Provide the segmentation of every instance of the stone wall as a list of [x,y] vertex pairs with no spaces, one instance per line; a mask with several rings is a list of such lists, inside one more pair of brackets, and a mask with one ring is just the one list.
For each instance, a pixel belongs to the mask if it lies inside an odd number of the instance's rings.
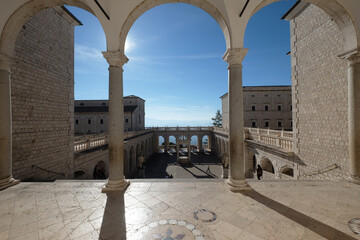
[[342,53],[343,40],[342,35],[336,25],[325,12],[311,4],[300,14],[291,21],[291,39],[293,103],[294,137],[294,152],[305,165],[299,165],[300,178],[308,178],[305,174],[324,169],[333,164],[338,164],[341,168],[321,174],[317,174],[310,177],[320,179],[345,178],[349,173],[348,136],[348,119],[347,74],[345,61],[336,56]]
[[74,26],[78,24],[61,8],[59,7],[42,11],[32,18],[25,24],[16,41],[15,56],[16,63],[12,68],[12,85],[11,89],[12,95],[13,157],[13,174],[15,178],[23,180],[50,180],[71,177],[74,169],[73,134],[73,125],[74,72]]

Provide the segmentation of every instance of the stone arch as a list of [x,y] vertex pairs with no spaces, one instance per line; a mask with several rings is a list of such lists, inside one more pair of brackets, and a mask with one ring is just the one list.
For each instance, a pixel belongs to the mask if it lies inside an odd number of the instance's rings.
[[104,161],[100,161],[95,165],[93,173],[93,178],[96,179],[106,179],[106,173],[107,173],[106,169],[106,165]]
[[273,165],[269,158],[264,157],[261,161],[261,165],[260,163],[262,169],[265,171],[269,172],[273,174],[275,174],[275,170]]
[[144,1],[133,10],[128,16],[121,29],[119,40],[119,51],[120,49],[123,53],[125,49],[125,43],[128,33],[135,22],[139,17],[147,11],[157,6],[169,3],[184,3],[192,5],[197,7],[203,10],[213,17],[216,22],[218,23],[222,30],[226,43],[227,48],[232,48],[231,40],[231,36],[228,23],[226,19],[220,12],[217,8],[207,1],[199,0],[147,0],[149,1]]
[[[15,11],[7,21],[1,34],[0,43],[0,53],[1,53],[8,57],[13,57],[15,49],[15,44],[17,37],[25,23],[31,18],[41,11],[53,7],[67,5],[78,7],[87,11],[97,17],[96,15],[88,5],[85,1],[73,0],[62,0],[56,1],[38,0],[34,0],[28,2],[24,4]],[[102,26],[103,25],[100,19],[101,18],[97,18]]]
[[280,170],[281,175],[287,175],[288,177],[292,177],[293,179],[294,175],[294,171],[293,167],[286,165],[287,166],[283,166]]
[[[159,150],[157,151],[160,152],[162,147],[165,142],[165,137],[161,135],[159,135],[158,137],[157,135],[157,139],[156,143],[157,141],[157,146],[155,147]],[[162,137],[163,141],[161,144],[160,141]]]
[[[357,30],[359,26],[358,27],[356,23],[351,16],[342,5],[335,0],[322,1],[314,0],[306,0],[306,2],[313,4],[321,9],[329,15],[334,21],[339,28],[342,33],[343,33],[344,41],[343,51],[346,52],[359,48],[360,38],[360,34]],[[277,2],[283,0],[264,0],[253,9],[250,18],[257,12],[261,9],[272,3]]]

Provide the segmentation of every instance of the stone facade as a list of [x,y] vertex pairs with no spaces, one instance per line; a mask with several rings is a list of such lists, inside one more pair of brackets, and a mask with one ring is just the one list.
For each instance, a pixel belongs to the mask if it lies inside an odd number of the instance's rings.
[[11,69],[12,74],[11,79],[12,123],[13,145],[12,151],[13,163],[13,174],[15,178],[23,180],[49,180],[72,177],[74,161],[73,143],[74,141],[73,132],[74,67],[74,26],[79,25],[79,21],[73,18],[67,11],[60,7],[56,7],[42,11],[27,22],[23,27],[16,40],[15,57],[16,62]]
[[[108,100],[75,100],[75,134],[89,134],[108,133]],[[125,132],[143,130],[145,127],[145,101],[139,97],[132,95],[124,97],[124,128]]]
[[[300,4],[283,18],[290,20],[292,75],[293,109],[294,133],[294,152],[302,162],[299,166],[300,178],[345,178],[349,173],[348,128],[348,110],[347,69],[346,62],[337,56],[343,52],[342,47],[344,43],[343,35],[333,20],[323,11],[317,7],[304,2]],[[340,167],[322,174],[310,174],[326,168],[334,164]]]
[[[278,130],[284,129],[285,130],[292,130],[292,119],[291,86],[261,86],[257,87],[243,87],[244,99],[244,127],[267,128]],[[227,93],[221,97],[222,105],[223,128],[228,128],[229,117],[228,108],[228,94]]]

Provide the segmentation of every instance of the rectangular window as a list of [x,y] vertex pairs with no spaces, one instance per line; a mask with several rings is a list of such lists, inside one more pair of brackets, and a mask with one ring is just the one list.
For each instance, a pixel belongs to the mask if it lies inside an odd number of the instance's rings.
[[281,111],[281,105],[278,105],[277,109],[278,107],[278,111]]
[[79,120],[77,119],[76,118],[75,124],[79,124]]
[[128,119],[125,119],[125,122],[128,123]]
[[269,127],[269,122],[267,121],[265,121],[264,127]]
[[254,106],[252,106],[252,111],[255,111],[256,107]]
[[265,105],[265,111],[268,111],[269,110],[269,106],[267,105]]
[[292,105],[290,105],[290,109],[292,112]]
[[252,122],[252,127],[256,127],[256,122]]
[[291,120],[291,127],[293,127],[293,122]]
[[103,124],[104,120],[103,122],[103,119],[100,119],[100,124]]
[[266,95],[263,96],[268,97],[267,93]]
[[251,97],[255,97],[255,95],[251,95]]
[[88,123],[90,126],[91,123],[91,119],[88,119]]
[[279,94],[277,94],[277,97],[281,97],[281,95]]
[[282,122],[280,121],[278,121],[278,127],[282,127]]

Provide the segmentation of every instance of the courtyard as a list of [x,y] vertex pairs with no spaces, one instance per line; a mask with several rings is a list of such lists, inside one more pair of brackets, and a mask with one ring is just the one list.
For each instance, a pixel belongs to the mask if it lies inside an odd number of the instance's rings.
[[171,179],[161,180],[147,179],[145,180],[133,180],[125,193],[121,192],[106,195],[100,192],[106,181],[56,181],[52,183],[22,183],[1,192],[0,199],[0,239],[40,239],[87,239],[198,239],[217,240],[240,239],[268,240],[291,239],[330,239],[353,240],[360,239],[360,235],[353,234],[348,225],[348,221],[359,217],[360,201],[360,190],[358,185],[340,181],[284,181],[268,180],[262,181],[248,180],[252,190],[235,193],[230,191],[222,179]]

